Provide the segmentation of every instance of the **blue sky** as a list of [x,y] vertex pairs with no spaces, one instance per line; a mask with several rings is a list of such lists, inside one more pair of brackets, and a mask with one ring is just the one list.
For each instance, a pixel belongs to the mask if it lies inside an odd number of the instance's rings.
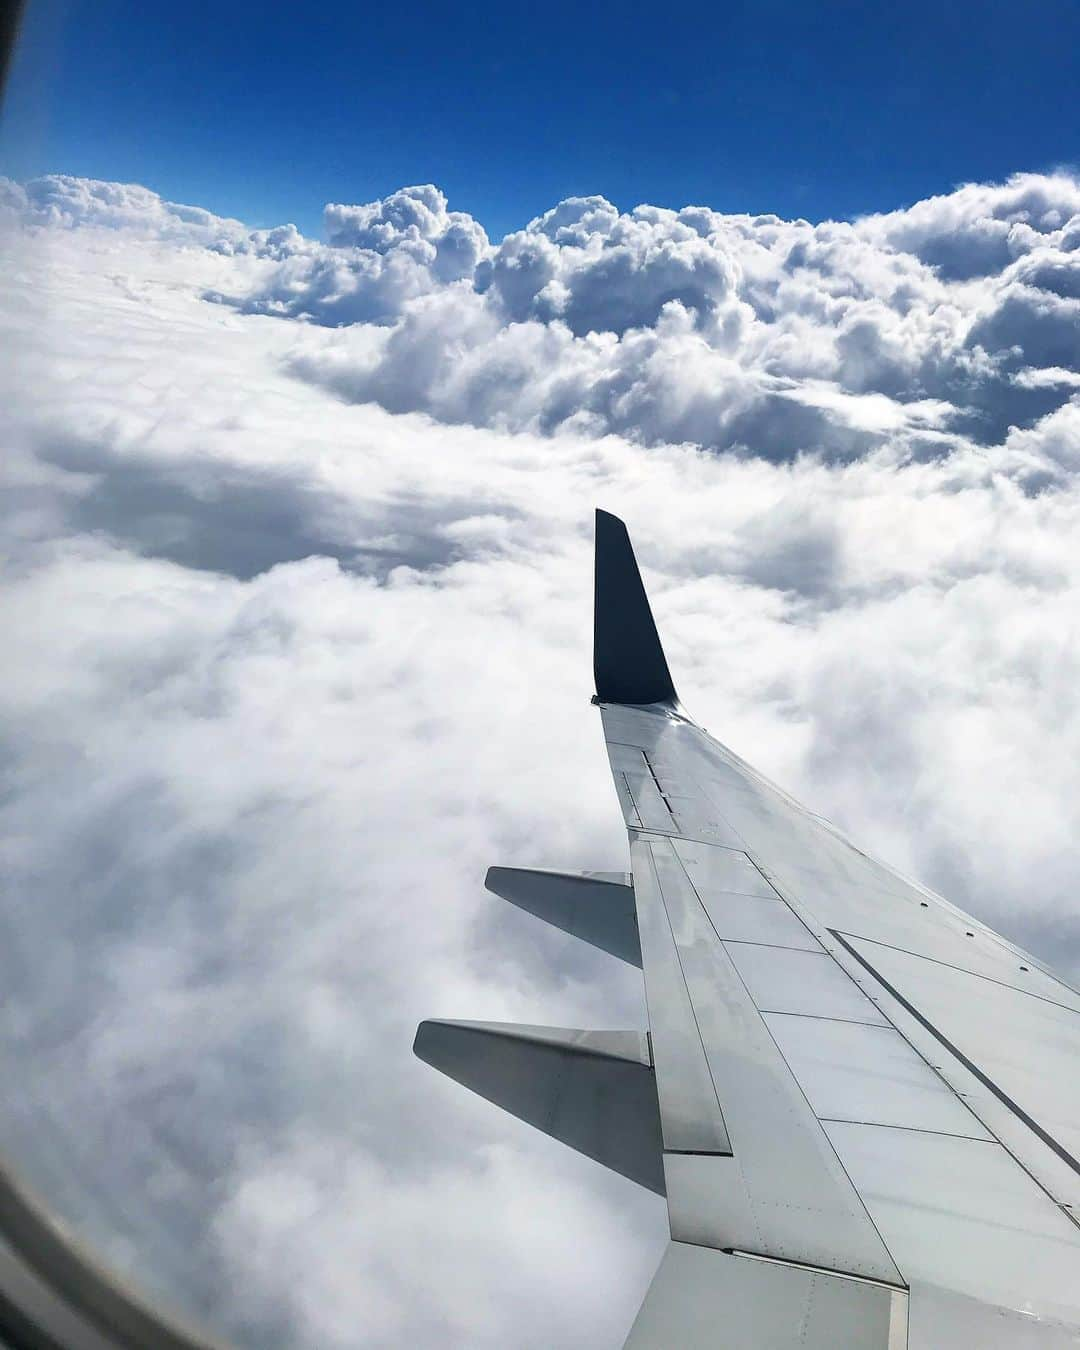
[[475,8],[446,3],[365,6],[329,0],[317,7],[112,0],[32,0],[4,121],[0,167],[17,177],[50,171],[141,182],[165,195],[268,226],[289,219],[316,233],[325,200],[365,201],[408,183],[434,181],[498,237],[566,195],[600,192],[625,209],[641,201],[821,218],[891,208],[968,181],[1074,163],[1080,154],[1080,103],[1074,91],[1080,8],[1073,0],[1016,3],[798,4],[775,0],[751,4],[659,6],[603,1]]

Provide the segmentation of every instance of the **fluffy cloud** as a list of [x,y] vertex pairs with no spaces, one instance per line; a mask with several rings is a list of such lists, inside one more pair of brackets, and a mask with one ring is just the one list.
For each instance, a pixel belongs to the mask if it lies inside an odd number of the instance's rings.
[[235,219],[219,217],[202,208],[164,201],[158,194],[138,184],[111,183],[65,175],[46,175],[22,184],[0,177],[0,223],[28,230],[65,230],[89,227],[113,228],[136,236],[199,246],[226,254],[249,253],[279,258],[309,251],[311,246],[292,224],[269,230],[252,230]]
[[367,205],[330,204],[325,210],[325,244],[303,238],[292,226],[260,231],[161,199],[141,188],[53,176],[7,187],[0,199],[14,218],[40,227],[107,226],[248,258],[249,268],[209,295],[246,313],[300,319],[330,331],[295,354],[292,372],[354,402],[377,402],[392,412],[423,411],[440,420],[516,431],[617,433],[651,445],[681,441],[780,460],[806,452],[847,460],[884,447],[924,457],[951,453],[958,435],[987,445],[999,443],[1011,425],[1030,426],[1068,400],[1070,387],[1044,373],[1073,366],[1080,337],[1080,185],[1069,175],[1019,175],[1002,186],[971,185],[900,211],[848,223],[724,215],[698,206],[676,211],[643,205],[623,214],[601,197],[570,198],[493,246],[480,225],[431,185],[406,188]]
[[1067,248],[1077,248],[1080,210],[1080,185],[1074,177],[1063,173],[1050,176],[1027,174],[1017,175],[1004,186],[970,184],[948,195],[931,198],[904,210],[873,217],[865,223],[868,236],[910,253],[936,268],[944,278],[960,281],[999,273],[1015,260],[1059,241]]
[[301,247],[237,302],[245,310],[305,318],[337,330],[296,360],[294,371],[353,401],[378,402],[392,411],[424,411],[442,420],[548,434],[560,429],[614,432],[652,444],[682,440],[781,460],[806,451],[847,459],[887,445],[920,455],[949,454],[956,432],[989,445],[1001,441],[1013,419],[1030,426],[1064,401],[1069,392],[1036,372],[1071,365],[1080,337],[1080,189],[1072,177],[1025,175],[999,187],[970,186],[903,211],[849,223],[795,221],[643,206],[623,215],[601,197],[570,198],[493,247],[470,218],[451,211],[433,187],[408,189],[365,207],[327,207],[325,245]]
[[464,213],[448,211],[446,198],[436,187],[429,185],[402,189],[382,201],[358,206],[328,204],[323,215],[329,246],[314,249],[303,240],[261,287],[240,302],[247,312],[311,318],[325,324],[392,323],[411,302],[449,284],[474,276],[478,262],[490,246],[481,225]]
[[[631,522],[684,701],[716,734],[859,839],[1073,974],[1080,972],[1074,843],[1080,826],[1080,648],[1071,636],[1080,596],[1080,428],[1069,259],[1076,256],[1075,183],[1054,177],[974,189],[851,226],[642,208],[624,216],[599,197],[563,203],[494,248],[432,188],[408,189],[372,206],[327,208],[327,244],[251,231],[130,188],[58,178],[6,189],[3,430],[8,578],[0,602],[9,648],[0,694],[5,741],[2,1058],[22,1090],[0,1104],[0,1141],[63,1215],[148,1288],[250,1346],[618,1346],[664,1239],[663,1205],[444,1081],[409,1055],[414,1023],[426,1014],[616,1027],[642,1024],[640,978],[484,895],[480,882],[489,862],[621,869],[626,844],[589,698],[590,507],[615,509]],[[969,256],[935,254],[950,235],[971,239]]]

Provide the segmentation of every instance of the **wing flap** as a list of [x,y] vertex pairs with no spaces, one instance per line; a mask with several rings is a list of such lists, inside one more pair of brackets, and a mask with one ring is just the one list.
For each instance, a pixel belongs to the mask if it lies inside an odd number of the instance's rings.
[[781,1014],[763,1015],[772,1036],[819,1120],[878,1124],[989,1140],[993,1138],[976,1116],[893,1027]]
[[884,1005],[898,1022],[906,1012],[910,1018],[908,1034],[939,1062],[943,1075],[967,1095],[974,1108],[1041,1178],[1060,1201],[1080,1208],[1080,1015],[1060,1003],[916,954],[842,934],[835,936],[856,956],[863,971],[878,982]]
[[[724,1117],[733,1159],[674,1156],[665,1130],[667,1190],[672,1237],[724,1249],[734,1247],[897,1283],[901,1278],[798,1084],[781,1055],[730,954],[718,938],[670,840],[644,836],[632,842],[631,853],[640,905],[645,887],[637,879],[654,874],[711,1077]],[[664,1042],[651,995],[649,1008],[657,1065],[661,1116],[666,1121],[668,1084],[659,1072]],[[802,957],[828,964],[825,954],[734,944],[738,949]],[[647,987],[652,973],[651,952],[642,940]]]
[[631,851],[650,1026],[665,1149],[693,1153],[731,1153],[730,1141],[671,928],[662,900],[653,857],[647,844],[633,844]]
[[626,1343],[626,1350],[716,1350],[720,1347],[767,1347],[773,1350],[901,1350],[906,1344],[907,1294],[873,1283],[837,1277],[820,1271],[672,1242],[667,1248]]
[[999,1143],[923,1131],[844,1122],[826,1124],[827,1131],[909,1282],[936,1284],[961,1294],[1052,1321],[1076,1318],[1076,1273],[1080,1266],[1080,1230]]

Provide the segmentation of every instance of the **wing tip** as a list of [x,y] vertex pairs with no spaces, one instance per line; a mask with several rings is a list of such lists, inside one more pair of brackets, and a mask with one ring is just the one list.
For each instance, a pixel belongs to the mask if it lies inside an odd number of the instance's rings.
[[644,705],[660,703],[675,706],[677,697],[625,522],[610,512],[595,508],[594,671],[596,698],[602,703]]

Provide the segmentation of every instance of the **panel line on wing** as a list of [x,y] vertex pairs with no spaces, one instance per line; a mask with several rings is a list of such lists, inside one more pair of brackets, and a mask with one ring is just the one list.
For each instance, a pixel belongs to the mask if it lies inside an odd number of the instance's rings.
[[[634,837],[645,838],[652,834],[666,841],[670,840],[677,848],[681,844],[703,847],[720,853],[747,857],[744,846],[738,845],[724,844],[712,839],[698,839],[679,834],[674,835],[669,832],[642,827],[634,831]],[[755,896],[755,898],[782,898],[777,894],[773,896]],[[748,893],[754,897],[755,892]]]
[[639,775],[623,770],[623,776],[642,825],[647,829],[658,832],[679,834],[679,826],[667,800],[661,792],[651,772],[644,765]]
[[[721,939],[725,946],[741,946],[765,948],[790,951],[798,951],[803,952],[809,950],[805,947],[801,947],[790,943],[768,942],[752,939],[744,939],[725,937]],[[815,955],[819,953],[815,950],[811,950],[811,954]]]
[[[734,888],[724,890],[722,894],[762,901],[767,904],[779,902],[786,906],[786,902],[774,891],[772,895],[766,896],[756,892]],[[710,844],[704,844],[703,847],[723,847]],[[729,848],[728,852],[740,852],[742,851]],[[724,939],[734,941],[735,939]],[[744,852],[742,856],[746,856]]]
[[759,1007],[758,1011],[764,1016],[774,1017],[779,1016],[809,1020],[816,1020],[853,1025],[872,1027],[885,1031],[896,1030],[891,1023],[884,1021],[868,1021],[851,1017],[833,1016],[828,1014],[814,1013],[764,1007]]
[[[1038,993],[1033,990],[957,964],[932,955],[878,939],[848,932],[847,936],[853,940],[899,952],[905,955],[929,962],[987,982],[1061,1009],[1080,1018],[1080,1009]],[[838,930],[833,934],[839,936]]]
[[[1043,1143],[1075,1174],[1080,1175],[1080,1163],[1072,1154],[1041,1126],[1006,1093],[994,1083],[937,1028],[902,996],[891,982],[887,980],[844,938],[844,934],[837,928],[822,928],[818,925],[807,923],[808,927],[822,936],[826,934],[839,944],[845,952],[855,959],[860,966],[868,972],[936,1041],[950,1051],[978,1082],[988,1089],[1013,1117],[1024,1125]],[[803,904],[793,900],[781,890],[776,881],[748,850],[747,856],[764,878],[781,896],[803,922],[808,922],[803,917]],[[956,1088],[938,1069],[934,1070],[952,1093],[961,1099],[976,1118],[986,1127],[986,1123],[973,1108],[971,1102],[959,1094]],[[917,953],[909,952],[901,948],[892,948],[915,960],[928,959],[940,966],[958,970],[958,973],[969,974],[976,978],[987,978],[951,966],[947,963],[928,958],[923,958]],[[1054,1193],[1018,1156],[1011,1154],[1044,1192],[1053,1198]],[[906,1041],[925,1063],[931,1063],[912,1041],[910,1037],[904,1036]],[[1019,993],[1029,992],[991,979],[989,982]],[[1063,1011],[1072,1011],[1063,1005],[1059,1005],[1052,1000],[1040,999],[1041,1002],[1049,1003],[1056,1007],[1062,1007]],[[874,943],[874,939],[863,939],[851,934],[852,940]],[[990,1131],[1004,1146],[999,1129]],[[811,1014],[795,1014],[785,1010],[780,1014],[786,1016],[807,1015]],[[773,1016],[777,1015],[777,1010],[761,1009]],[[947,902],[941,901],[947,908],[954,909]],[[875,945],[886,946],[890,944],[879,943]],[[839,969],[843,970],[843,966],[837,962]],[[860,985],[855,981],[856,987],[861,989]],[[849,972],[844,972],[852,979]],[[894,1026],[897,1031],[901,1030]]]
[[641,754],[659,793],[667,806],[670,813],[674,815],[667,794],[662,786],[647,752],[643,748]]
[[752,1260],[828,1276],[833,1278],[871,1285],[901,1294],[907,1293],[907,1286],[870,1277],[809,1263],[785,1259],[737,1248],[722,1249],[726,1255]]
[[951,1130],[931,1129],[922,1126],[902,1125],[889,1121],[872,1120],[832,1115],[821,1115],[817,1118],[823,1123],[858,1125],[882,1129],[899,1130],[925,1135],[939,1135],[944,1137],[965,1139],[991,1146],[996,1145],[1000,1146],[1000,1141],[992,1137],[973,1135]]
[[1067,1165],[1080,1175],[1080,1162],[1056,1139],[990,1078],[957,1046],[912,1004],[883,976],[877,972],[873,966],[838,930],[828,930],[851,956],[897,1000],[915,1020],[952,1054],[1000,1101]]
[[613,776],[616,789],[628,828],[632,829],[640,828],[642,824],[640,816],[637,810],[626,774],[622,772],[615,772]]

